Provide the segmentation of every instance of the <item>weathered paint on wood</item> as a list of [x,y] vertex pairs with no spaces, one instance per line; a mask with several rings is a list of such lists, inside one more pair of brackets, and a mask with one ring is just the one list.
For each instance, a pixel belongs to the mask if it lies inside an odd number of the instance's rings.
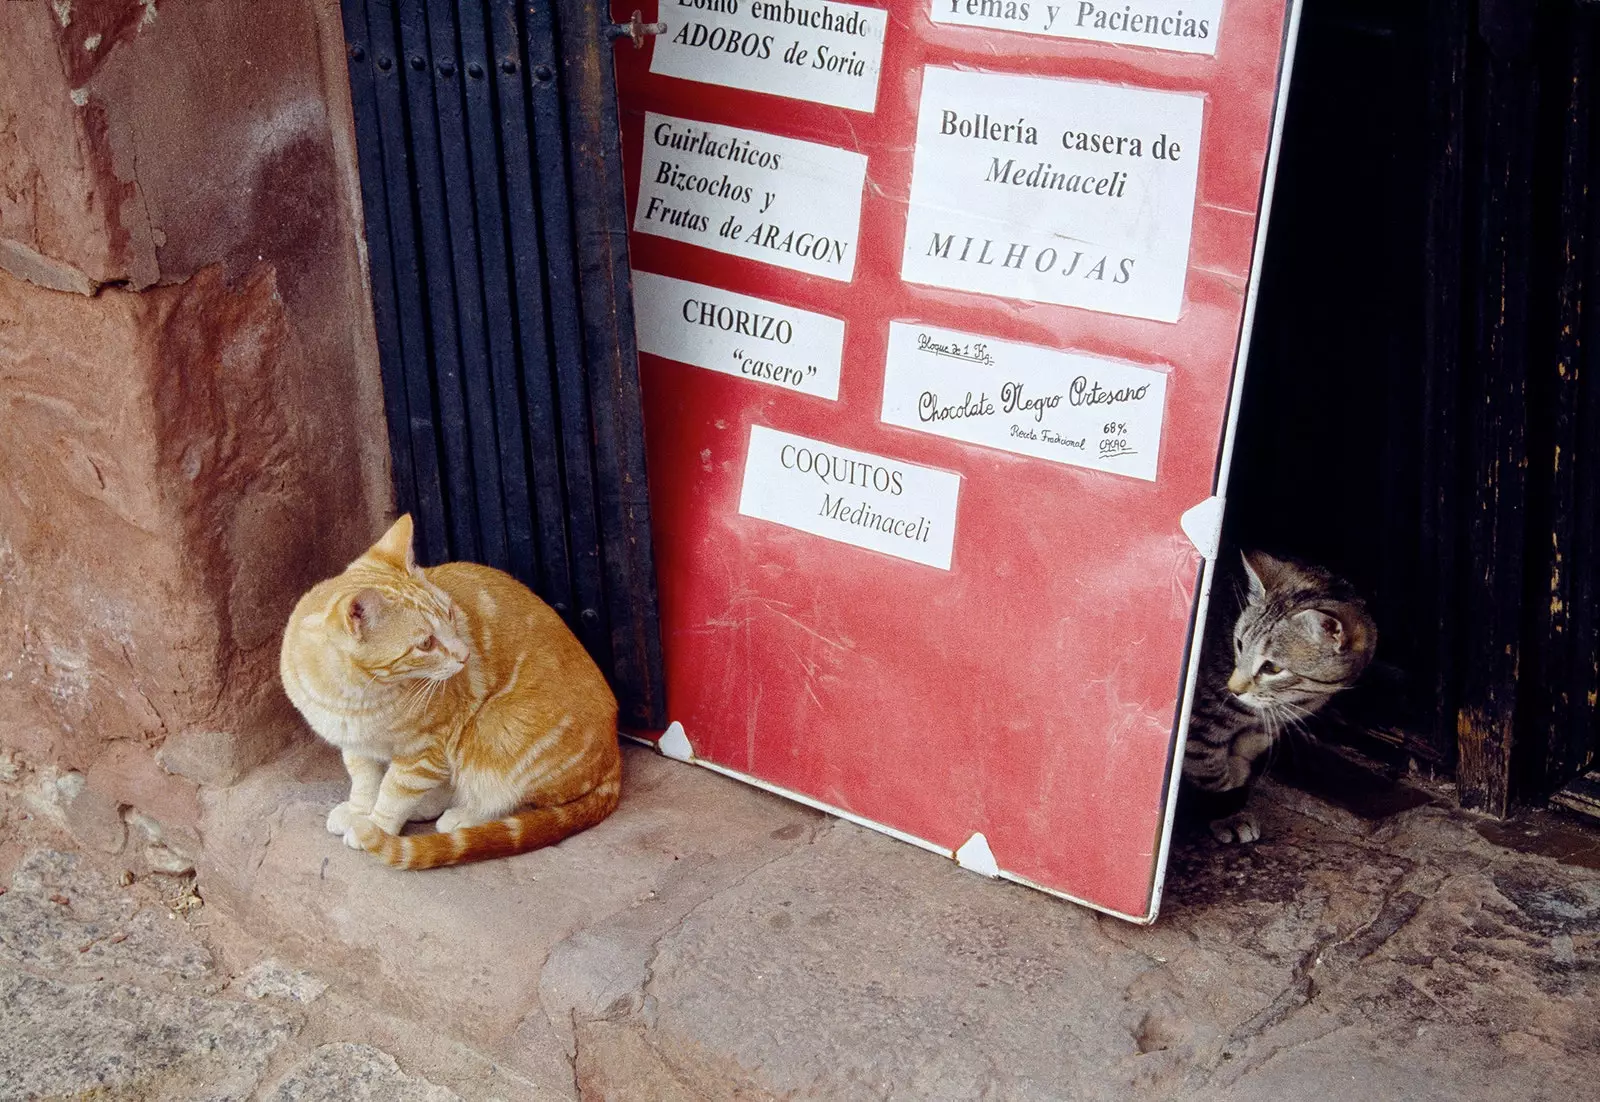
[[1597,528],[1600,524],[1600,459],[1595,446],[1600,414],[1600,318],[1596,318],[1600,269],[1600,193],[1591,185],[1597,152],[1593,98],[1599,12],[1588,6],[1568,10],[1557,25],[1566,48],[1551,50],[1552,91],[1559,93],[1560,120],[1551,137],[1560,143],[1553,231],[1556,290],[1549,327],[1554,337],[1550,355],[1536,355],[1533,394],[1535,430],[1540,438],[1533,469],[1541,491],[1531,521],[1536,530],[1548,532],[1548,547],[1540,548],[1538,584],[1529,594],[1537,656],[1537,693],[1528,716],[1527,753],[1519,756],[1519,781],[1529,793],[1556,789],[1595,759],[1595,689],[1600,680],[1600,651],[1597,647]]
[[1468,386],[1472,398],[1467,463],[1472,487],[1468,500],[1466,547],[1471,566],[1465,576],[1464,621],[1471,625],[1459,705],[1457,783],[1462,805],[1503,816],[1509,807],[1511,760],[1517,717],[1520,663],[1523,649],[1524,542],[1526,538],[1530,272],[1533,260],[1533,212],[1525,199],[1534,166],[1535,135],[1541,88],[1532,51],[1534,10],[1520,5],[1480,5],[1478,35],[1484,48],[1481,75],[1471,92],[1471,113],[1479,122],[1480,172],[1468,210],[1479,235],[1466,269],[1476,275],[1469,288],[1469,332],[1475,348]]

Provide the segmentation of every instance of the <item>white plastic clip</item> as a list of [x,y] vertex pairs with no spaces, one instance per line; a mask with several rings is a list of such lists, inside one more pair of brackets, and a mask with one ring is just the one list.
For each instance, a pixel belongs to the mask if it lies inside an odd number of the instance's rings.
[[1180,524],[1186,536],[1205,560],[1213,560],[1218,556],[1225,503],[1224,497],[1211,496],[1185,511],[1180,518]]
[[689,762],[694,759],[694,752],[681,722],[673,721],[656,743],[657,750],[663,755],[678,761]]
[[955,859],[962,868],[993,878],[998,877],[1000,872],[995,858],[983,833],[977,831],[954,854]]

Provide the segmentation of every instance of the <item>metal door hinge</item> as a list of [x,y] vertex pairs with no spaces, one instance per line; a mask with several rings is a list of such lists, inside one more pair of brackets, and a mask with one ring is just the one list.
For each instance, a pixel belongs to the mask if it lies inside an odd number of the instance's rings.
[[641,48],[645,37],[664,34],[668,26],[663,22],[643,23],[641,11],[635,10],[632,14],[630,22],[626,24],[610,24],[607,28],[607,34],[610,39],[630,38],[636,49]]

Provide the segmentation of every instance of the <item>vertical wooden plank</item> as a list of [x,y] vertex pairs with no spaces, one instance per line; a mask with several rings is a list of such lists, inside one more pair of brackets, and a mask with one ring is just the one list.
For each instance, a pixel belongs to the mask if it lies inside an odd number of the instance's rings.
[[448,556],[449,546],[440,463],[439,439],[430,365],[428,319],[414,205],[414,178],[407,115],[407,100],[403,81],[404,59],[397,40],[392,7],[381,0],[367,0],[366,10],[386,200],[399,335],[414,480],[418,553],[426,561],[436,562]]
[[572,583],[564,512],[559,429],[553,378],[551,335],[544,284],[544,250],[541,243],[538,198],[534,180],[527,96],[528,66],[524,64],[518,0],[490,0],[490,21],[506,198],[506,221],[511,259],[513,321],[519,360],[520,405],[530,473],[536,576],[527,580],[547,601],[566,613],[572,606]]
[[1484,45],[1482,83],[1474,90],[1476,114],[1482,123],[1482,172],[1470,210],[1482,237],[1476,249],[1472,328],[1475,362],[1468,389],[1474,403],[1469,461],[1472,478],[1466,541],[1472,567],[1467,573],[1463,606],[1466,649],[1457,724],[1457,784],[1462,805],[1504,816],[1511,797],[1512,750],[1518,707],[1518,677],[1523,655],[1525,505],[1527,498],[1527,419],[1529,278],[1531,267],[1531,205],[1526,200],[1532,183],[1538,80],[1531,56],[1535,13],[1530,6],[1496,2],[1479,5],[1479,34]]
[[599,508],[614,677],[626,724],[657,729],[665,724],[665,703],[660,694],[662,661],[651,538],[635,331],[627,250],[627,227],[611,44],[603,29],[609,22],[606,10],[585,0],[557,0],[568,92],[566,126],[574,178],[590,182],[573,193],[573,216],[577,232],[578,275],[582,289],[585,362],[590,394]]
[[1456,717],[1460,669],[1459,500],[1465,481],[1461,474],[1461,395],[1464,257],[1464,158],[1470,0],[1432,0],[1429,6],[1427,45],[1427,160],[1424,202],[1425,232],[1422,371],[1423,379],[1422,463],[1424,488],[1421,527],[1423,589],[1431,615],[1421,617],[1421,624],[1437,623],[1432,654],[1434,741],[1444,763],[1453,764],[1456,756]]
[[1571,707],[1557,732],[1562,747],[1554,767],[1546,771],[1547,784],[1565,783],[1572,775],[1600,763],[1600,640],[1600,450],[1593,445],[1600,436],[1600,113],[1592,104],[1600,79],[1600,9],[1591,4],[1574,8],[1573,44],[1574,97],[1581,97],[1587,112],[1586,159],[1582,164],[1582,187],[1573,189],[1580,208],[1573,215],[1587,253],[1576,310],[1579,339],[1565,396],[1573,429],[1573,488],[1568,507],[1574,521],[1567,561],[1570,662],[1565,673]]
[[1533,631],[1528,644],[1538,652],[1538,695],[1529,711],[1527,769],[1528,785],[1541,793],[1561,786],[1586,764],[1587,693],[1579,618],[1585,562],[1579,547],[1593,531],[1594,515],[1579,508],[1588,443],[1582,440],[1582,399],[1587,376],[1584,310],[1590,263],[1588,179],[1591,129],[1589,57],[1592,47],[1589,22],[1575,11],[1562,14],[1561,86],[1551,106],[1561,108],[1553,262],[1556,268],[1554,356],[1539,363],[1539,413],[1545,432],[1534,469],[1546,502],[1536,515],[1544,521],[1543,539],[1529,551],[1539,554],[1542,591],[1532,602]]
[[[540,1],[525,6],[526,59],[532,78],[530,99],[547,276],[545,284],[553,342],[568,535],[575,607],[559,608],[588,650],[608,673],[611,668],[609,630],[604,621],[604,591],[591,450],[589,399],[585,375],[582,318],[573,232],[572,198],[562,104],[564,82],[551,4]],[[597,9],[590,9],[588,18],[597,19]]]
[[479,558],[476,510],[455,298],[454,267],[447,221],[441,147],[431,70],[433,65],[424,0],[400,0],[397,5],[417,211],[430,339],[429,350],[441,438],[447,525],[450,537],[449,558],[475,560]]
[[476,552],[465,556],[503,570],[508,565],[496,424],[487,345],[470,144],[468,140],[463,86],[464,82],[452,0],[425,0],[430,68],[415,75],[420,78],[432,75],[443,186],[444,206],[424,211],[426,225],[444,234],[452,268],[456,330],[459,346],[471,488],[476,519]]
[[454,3],[460,55],[459,81],[466,107],[466,119],[482,301],[481,326],[490,401],[498,485],[488,490],[497,491],[501,530],[498,542],[490,540],[486,526],[485,541],[503,546],[504,568],[525,582],[534,582],[533,530],[518,378],[516,342],[505,225],[501,151],[495,113],[494,61],[491,56],[483,0],[458,0]]
[[[1589,164],[1586,177],[1588,266],[1582,305],[1583,339],[1579,361],[1581,374],[1577,405],[1578,438],[1586,443],[1578,449],[1579,476],[1572,509],[1577,520],[1573,544],[1572,634],[1574,642],[1574,713],[1570,721],[1572,745],[1567,764],[1574,769],[1593,769],[1600,760],[1600,451],[1593,444],[1600,435],[1600,112],[1590,108]],[[1600,8],[1590,4],[1578,10],[1584,52],[1580,55],[1588,97],[1593,96],[1600,81]]]
[[387,195],[384,184],[382,144],[364,0],[342,0],[341,7],[350,79],[370,283],[372,290],[375,327],[384,396],[396,503],[401,512],[414,512],[418,498],[412,465],[409,403],[407,399],[392,257]]

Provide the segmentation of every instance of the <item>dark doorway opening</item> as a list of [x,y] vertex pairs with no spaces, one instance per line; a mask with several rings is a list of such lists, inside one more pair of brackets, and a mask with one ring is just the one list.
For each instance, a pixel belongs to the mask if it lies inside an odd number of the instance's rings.
[[1347,577],[1368,595],[1381,630],[1380,653],[1400,685],[1371,727],[1390,750],[1455,772],[1463,803],[1503,814],[1513,801],[1540,802],[1593,764],[1597,743],[1596,689],[1600,684],[1600,558],[1595,547],[1600,461],[1600,191],[1592,100],[1600,10],[1575,0],[1523,5],[1444,0],[1396,6],[1372,0],[1306,0],[1229,492],[1231,539],[1318,561]]

